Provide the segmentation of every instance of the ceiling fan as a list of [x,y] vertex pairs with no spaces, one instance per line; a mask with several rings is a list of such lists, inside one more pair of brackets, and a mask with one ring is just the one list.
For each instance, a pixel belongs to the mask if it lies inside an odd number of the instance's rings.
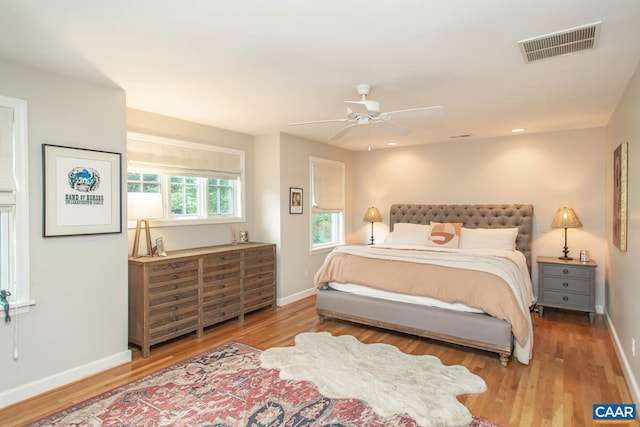
[[441,106],[437,106],[408,109],[388,112],[381,112],[379,103],[375,101],[365,99],[371,90],[371,85],[367,84],[360,84],[355,87],[357,92],[361,97],[361,101],[344,101],[347,108],[347,118],[289,123],[289,126],[329,123],[334,122],[344,122],[349,123],[347,126],[330,136],[327,140],[331,141],[339,139],[356,126],[367,125],[371,125],[394,134],[404,136],[413,133],[411,129],[391,123],[391,119],[396,118],[409,118],[434,116],[443,114],[444,110]]

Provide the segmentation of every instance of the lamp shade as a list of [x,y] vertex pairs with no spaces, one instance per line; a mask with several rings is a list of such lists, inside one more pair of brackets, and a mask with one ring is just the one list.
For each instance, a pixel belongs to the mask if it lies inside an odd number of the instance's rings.
[[128,218],[137,220],[140,219],[147,219],[162,218],[164,215],[163,210],[162,197],[162,193],[127,193],[128,205]]
[[553,228],[572,228],[583,227],[581,222],[572,208],[563,207],[557,210],[553,219],[551,226]]
[[379,211],[378,208],[374,207],[368,207],[363,220],[365,222],[382,222],[382,219]]

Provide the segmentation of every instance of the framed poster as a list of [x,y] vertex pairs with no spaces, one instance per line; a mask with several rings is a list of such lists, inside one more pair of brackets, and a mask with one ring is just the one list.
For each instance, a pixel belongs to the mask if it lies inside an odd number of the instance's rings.
[[303,188],[296,188],[290,187],[290,199],[289,214],[303,214]]
[[628,145],[625,141],[617,147],[614,152],[613,177],[613,233],[613,237],[614,245],[621,251],[626,252],[627,248],[627,155]]
[[43,233],[43,237],[65,236],[91,234],[118,233],[122,232],[121,223],[121,154],[102,151],[43,144]]

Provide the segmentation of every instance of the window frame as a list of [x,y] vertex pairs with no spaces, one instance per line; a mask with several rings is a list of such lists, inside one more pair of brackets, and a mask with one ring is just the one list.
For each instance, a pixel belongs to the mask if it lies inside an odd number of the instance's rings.
[[16,309],[18,314],[29,312],[29,307],[35,304],[30,295],[30,260],[29,197],[28,130],[28,120],[27,101],[0,95],[0,106],[13,109],[13,134],[14,178],[16,182],[15,205],[11,208],[5,208],[5,227],[8,232],[7,240],[4,244],[9,250],[8,257],[3,261],[8,267],[7,277],[9,284],[2,284],[13,294],[8,298],[12,309]]
[[[346,166],[344,162],[311,156],[309,162],[310,183],[311,193],[308,199],[310,207],[309,232],[309,242],[310,248],[309,250],[311,254],[329,252],[334,248],[345,243],[345,207],[346,183],[345,174]],[[322,163],[329,164],[340,167],[341,170],[342,198],[341,204],[343,209],[337,209],[317,210],[314,205],[315,201],[313,176],[314,174],[314,163]],[[313,244],[313,234],[314,216],[317,214],[330,214],[338,216],[338,224],[332,223],[332,227],[336,228],[337,239],[329,243],[317,244]]]
[[[246,208],[245,164],[245,151],[212,145],[128,132],[127,137],[152,143],[167,144],[182,147],[186,149],[190,148],[226,154],[233,154],[239,157],[241,164],[241,171],[238,178],[232,177],[224,173],[214,174],[210,176],[195,176],[200,182],[198,191],[200,210],[199,215],[171,215],[170,176],[185,176],[178,173],[171,174],[151,168],[146,169],[127,168],[127,173],[156,174],[160,176],[160,191],[162,195],[164,217],[152,220],[154,227],[212,224],[239,223],[246,222],[245,216]],[[208,210],[208,178],[228,179],[236,182],[233,187],[235,212],[233,214],[209,215]],[[128,228],[135,228],[136,220],[127,219]]]

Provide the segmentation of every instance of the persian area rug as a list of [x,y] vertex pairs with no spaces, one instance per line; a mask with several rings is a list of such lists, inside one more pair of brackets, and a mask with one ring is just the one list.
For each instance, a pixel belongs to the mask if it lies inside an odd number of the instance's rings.
[[[230,342],[224,345],[96,397],[36,422],[31,426],[199,426],[222,427],[303,426],[348,427],[417,426],[416,422],[405,414],[382,417],[363,401],[354,399],[336,399],[323,396],[314,385],[309,382],[279,379],[279,371],[260,367],[260,350],[238,342]],[[475,427],[496,427],[489,422],[473,418],[469,425]]]
[[467,408],[455,398],[460,394],[486,392],[486,385],[483,379],[459,365],[446,366],[435,356],[405,354],[395,346],[379,343],[365,345],[350,335],[334,336],[327,332],[298,334],[295,338],[295,346],[267,349],[260,356],[262,367],[280,370],[280,378],[309,381],[315,384],[323,395],[332,398],[353,398],[365,401],[381,416],[386,417],[398,414],[407,414],[423,426],[457,426],[468,425],[473,419]]

